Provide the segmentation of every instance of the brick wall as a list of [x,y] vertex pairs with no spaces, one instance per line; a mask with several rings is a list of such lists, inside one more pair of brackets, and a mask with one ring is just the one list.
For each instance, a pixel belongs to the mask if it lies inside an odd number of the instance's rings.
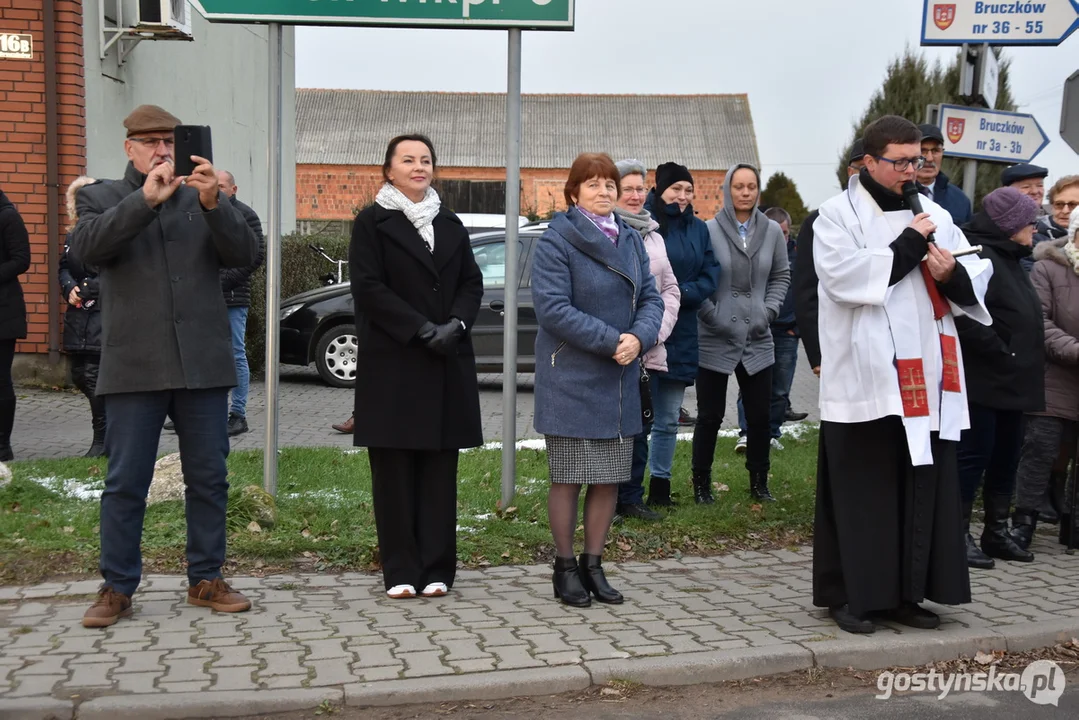
[[[373,200],[382,182],[380,166],[297,165],[297,179],[296,216],[298,220],[351,220],[355,209],[364,206]],[[521,204],[523,214],[527,215],[530,210],[542,216],[552,209],[565,210],[563,191],[568,169],[522,169]],[[694,175],[696,194],[694,208],[700,218],[711,219],[722,206],[722,190],[725,171],[696,171]],[[463,168],[443,167],[438,169],[438,177],[449,180],[505,181],[505,170],[498,168]],[[649,186],[655,180],[651,172],[648,179]]]
[[[16,347],[21,353],[48,353],[48,303],[60,301],[56,281],[48,271],[48,243],[54,242],[61,246],[67,221],[64,207],[63,192],[71,181],[84,172],[86,156],[82,21],[82,2],[78,0],[55,0],[56,27],[58,140],[60,187],[51,191],[47,186],[46,141],[46,95],[44,50],[51,40],[44,37],[42,0],[0,0],[0,29],[6,32],[32,34],[34,55],[32,60],[0,59],[0,187],[18,207],[30,234],[31,268],[21,278],[28,314],[28,337]],[[47,201],[49,191],[57,193],[60,216],[58,237],[48,236]]]

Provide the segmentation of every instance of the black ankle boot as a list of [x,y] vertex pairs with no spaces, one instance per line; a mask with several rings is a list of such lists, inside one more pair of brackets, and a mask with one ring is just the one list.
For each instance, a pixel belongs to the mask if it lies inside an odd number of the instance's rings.
[[1010,504],[1010,495],[988,495],[984,497],[985,511],[985,525],[981,539],[981,548],[988,556],[1010,561],[1033,562],[1034,555],[1018,545],[1008,532],[1008,520]]
[[610,604],[623,604],[623,596],[611,587],[606,578],[601,565],[601,555],[582,554],[579,558],[579,570],[581,582],[586,592],[594,595],[599,602]]
[[560,600],[565,604],[577,607],[588,607],[591,603],[589,593],[582,584],[577,559],[573,557],[567,558],[556,557],[554,564],[553,583],[555,598]]
[[1024,550],[1028,549],[1032,541],[1033,535],[1039,518],[1039,514],[1037,510],[1033,510],[1016,508],[1012,516],[1012,523],[1010,533],[1011,538],[1018,547]]
[[670,492],[671,486],[669,478],[651,476],[649,483],[649,494],[646,503],[648,506],[659,507],[669,507],[674,505]]
[[0,435],[0,460],[5,462],[14,460],[13,451],[10,444],[10,433],[4,433]]
[[92,416],[93,437],[92,444],[90,448],[84,457],[91,458],[103,457],[106,455],[105,446],[105,439],[106,419],[104,405],[104,398],[100,397],[93,397],[90,401]]
[[970,522],[972,514],[972,503],[964,503],[963,508],[963,531],[965,536],[966,556],[968,567],[978,569],[993,569],[995,566],[995,561],[984,553],[981,550],[970,534]]
[[701,474],[694,472],[692,478],[692,483],[694,491],[694,499],[697,504],[714,504],[714,499],[711,492],[710,483],[710,476]]
[[754,499],[766,502],[775,502],[775,498],[770,493],[768,486],[768,471],[750,471],[750,491],[751,495]]

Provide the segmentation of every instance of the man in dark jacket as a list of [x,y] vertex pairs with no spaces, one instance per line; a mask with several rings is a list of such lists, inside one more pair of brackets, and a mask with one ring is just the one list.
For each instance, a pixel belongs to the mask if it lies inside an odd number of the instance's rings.
[[939,127],[931,124],[924,124],[918,127],[922,133],[921,151],[926,160],[925,165],[917,173],[917,181],[921,190],[925,195],[948,211],[957,226],[969,222],[972,216],[972,204],[961,189],[951,184],[948,177],[940,171],[944,149],[944,139]]
[[220,272],[221,284],[228,310],[237,378],[237,385],[233,390],[228,422],[228,435],[233,436],[247,432],[246,409],[250,376],[245,344],[246,327],[251,294],[251,275],[264,263],[265,245],[261,221],[254,210],[236,198],[237,187],[233,174],[225,170],[218,170],[218,177],[221,188],[231,204],[240,212],[259,241],[258,253],[254,263],[243,268],[222,268]]
[[245,267],[255,260],[259,243],[241,214],[224,198],[212,163],[194,155],[195,170],[186,177],[175,176],[173,163],[174,129],[181,122],[162,108],[143,104],[125,119],[128,164],[124,178],[83,187],[77,198],[78,221],[70,236],[72,260],[98,269],[102,307],[102,355],[96,394],[106,397],[108,472],[101,504],[100,530],[102,587],[97,600],[82,618],[84,627],[106,627],[131,614],[131,597],[140,583],[142,570],[140,546],[147,492],[152,478],[162,424],[167,414],[175,420],[186,485],[188,603],[224,612],[249,610],[251,602],[228,586],[221,574],[226,548],[227,461],[227,395],[235,380],[227,312],[220,288],[219,267]]
[[27,337],[26,307],[18,276],[30,269],[31,258],[28,231],[15,205],[0,190],[0,461],[9,461],[14,459],[10,442],[17,402],[11,377],[11,371],[17,340]]

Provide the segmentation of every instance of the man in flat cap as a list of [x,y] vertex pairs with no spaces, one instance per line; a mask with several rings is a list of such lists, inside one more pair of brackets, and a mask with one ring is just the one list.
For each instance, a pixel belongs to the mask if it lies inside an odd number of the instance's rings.
[[922,134],[921,153],[926,158],[925,163],[916,176],[920,192],[947,210],[957,227],[972,220],[972,204],[961,189],[951,184],[949,179],[940,169],[943,161],[944,145],[944,137],[939,127],[931,124],[923,124],[918,127]]
[[219,283],[219,268],[252,265],[258,249],[257,239],[240,212],[220,193],[218,176],[210,162],[194,155],[195,171],[185,178],[174,175],[174,129],[181,121],[161,108],[144,104],[127,116],[125,150],[129,161],[124,178],[84,187],[78,195],[78,222],[70,237],[69,251],[79,263],[99,269],[103,339],[97,393],[105,397],[108,422],[105,443],[110,461],[101,506],[100,528],[102,589],[81,623],[86,627],[106,627],[131,614],[131,597],[141,581],[142,563],[140,547],[146,501],[165,415],[175,420],[186,488],[188,603],[227,613],[249,610],[251,602],[228,586],[221,574],[226,549],[227,457],[230,445],[226,431],[228,389],[236,384],[228,316]]
[[[1043,209],[1045,194],[1044,182],[1049,173],[1048,169],[1036,165],[1025,163],[1021,163],[1005,168],[1001,173],[1001,186],[1012,187],[1035,200],[1038,210],[1034,240],[1034,245],[1049,239],[1055,239],[1067,233],[1056,231]],[[1020,259],[1021,265],[1028,271],[1032,270],[1034,262],[1033,256],[1029,255]]]

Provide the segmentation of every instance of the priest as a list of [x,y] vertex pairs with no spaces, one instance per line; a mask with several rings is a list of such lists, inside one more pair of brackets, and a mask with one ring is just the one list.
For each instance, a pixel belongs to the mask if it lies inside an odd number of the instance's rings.
[[820,391],[821,427],[814,545],[813,604],[828,608],[833,619],[847,632],[872,633],[879,619],[926,630],[939,626],[939,617],[918,604],[926,600],[949,605],[970,602],[970,584],[966,560],[955,446],[969,424],[962,358],[953,317],[960,314],[986,325],[992,324],[983,299],[992,270],[988,261],[961,252],[970,247],[946,210],[929,199],[902,193],[926,160],[921,155],[920,128],[901,117],[885,116],[868,125],[863,136],[865,167],[849,180],[848,189],[824,203],[814,224],[813,260],[819,279],[819,326],[822,361]]

